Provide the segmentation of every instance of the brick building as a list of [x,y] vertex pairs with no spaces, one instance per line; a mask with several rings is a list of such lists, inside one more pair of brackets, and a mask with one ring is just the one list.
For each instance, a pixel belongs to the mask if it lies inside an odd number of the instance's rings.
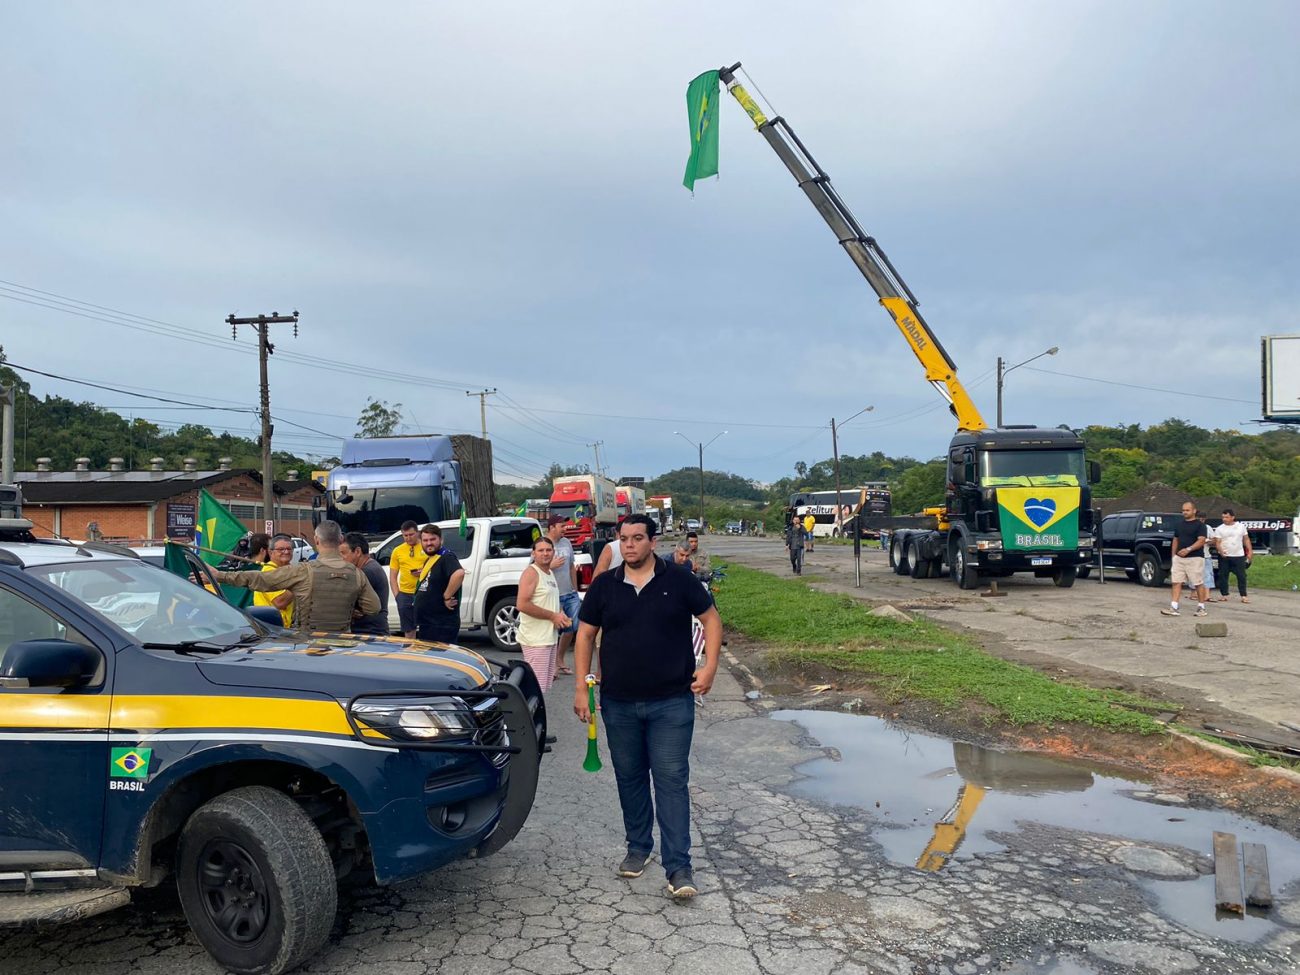
[[[93,523],[103,539],[139,542],[167,538],[192,538],[201,488],[205,489],[249,529],[263,530],[262,475],[250,469],[231,469],[225,457],[217,470],[199,471],[194,460],[187,460],[183,471],[163,471],[161,458],[154,458],[149,471],[126,471],[120,458],[111,458],[108,471],[90,471],[88,459],[79,458],[74,471],[49,471],[46,458],[38,458],[36,471],[14,474],[24,496],[24,515],[34,523],[37,535],[87,539]],[[311,538],[313,501],[324,493],[317,483],[292,478],[274,483],[275,506],[272,514],[277,530]]]

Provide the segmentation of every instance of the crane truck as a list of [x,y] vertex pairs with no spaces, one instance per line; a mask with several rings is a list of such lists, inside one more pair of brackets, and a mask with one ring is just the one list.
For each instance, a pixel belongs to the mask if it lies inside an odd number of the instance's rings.
[[899,573],[922,579],[947,574],[963,589],[976,589],[982,576],[1000,577],[1023,571],[1050,578],[1059,587],[1072,586],[1080,569],[1093,559],[1095,515],[1091,509],[1090,485],[1100,479],[1098,464],[1085,461],[1083,440],[1068,427],[1001,426],[991,430],[958,377],[956,364],[922,317],[917,300],[877,241],[866,233],[833,186],[830,179],[782,116],[768,117],[736,78],[740,63],[719,69],[719,78],[756,126],[833,232],[842,248],[867,280],[924,369],[924,377],[947,402],[959,427],[947,450],[945,503],[925,510],[919,527],[899,527],[891,533],[890,564]]

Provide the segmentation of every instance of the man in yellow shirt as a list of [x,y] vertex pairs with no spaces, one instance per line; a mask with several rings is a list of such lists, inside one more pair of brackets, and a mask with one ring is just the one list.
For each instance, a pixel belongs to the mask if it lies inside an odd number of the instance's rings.
[[803,524],[805,531],[806,544],[808,551],[812,551],[814,547],[814,527],[816,523],[814,516],[810,512],[805,515],[803,520]]
[[[253,604],[260,606],[272,606],[280,612],[285,627],[292,627],[294,594],[286,590],[278,591],[254,592]],[[292,562],[293,550],[293,541],[288,535],[278,534],[271,539],[269,550],[269,560],[262,565],[262,572],[268,572],[288,565]]]
[[422,570],[429,557],[421,545],[419,525],[414,521],[408,520],[401,525],[402,543],[395,548],[390,556],[389,563],[390,590],[393,594],[398,610],[401,630],[408,639],[415,639],[417,627],[414,608],[416,591]]

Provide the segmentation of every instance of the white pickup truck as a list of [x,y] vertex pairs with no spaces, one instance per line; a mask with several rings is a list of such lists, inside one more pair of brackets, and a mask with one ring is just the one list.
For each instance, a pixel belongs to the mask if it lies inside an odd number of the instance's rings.
[[[528,518],[498,517],[481,517],[467,519],[466,537],[461,537],[458,519],[437,523],[443,534],[443,545],[457,555],[466,573],[460,603],[461,629],[487,628],[493,644],[502,651],[516,649],[519,615],[515,602],[520,575],[530,561],[532,541],[544,531],[536,520]],[[399,531],[372,549],[372,555],[386,568],[392,552],[403,542]],[[389,625],[394,632],[400,631],[396,601],[389,595]],[[592,563],[589,555],[579,554],[574,558],[579,567]]]

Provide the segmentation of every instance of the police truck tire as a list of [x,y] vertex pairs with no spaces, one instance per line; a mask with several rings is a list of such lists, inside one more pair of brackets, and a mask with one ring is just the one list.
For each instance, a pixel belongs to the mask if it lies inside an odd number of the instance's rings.
[[1061,588],[1069,588],[1073,586],[1077,575],[1077,567],[1073,566],[1062,566],[1055,570],[1051,576],[1054,586]]
[[269,787],[251,786],[221,794],[194,811],[181,833],[176,857],[178,890],[184,913],[197,939],[222,968],[244,975],[278,975],[302,964],[325,944],[337,912],[337,885],[334,867],[324,840],[313,821],[293,799]]
[[518,649],[518,639],[519,613],[514,595],[502,597],[493,603],[487,617],[489,636],[495,648],[504,651],[514,651]]

